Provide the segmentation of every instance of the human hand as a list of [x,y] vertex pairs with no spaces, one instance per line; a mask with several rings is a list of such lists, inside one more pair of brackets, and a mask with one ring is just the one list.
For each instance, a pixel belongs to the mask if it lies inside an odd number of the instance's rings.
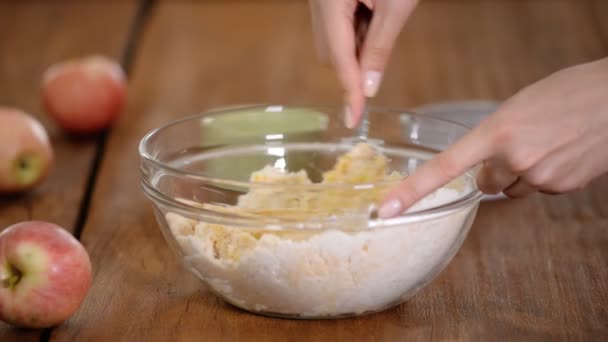
[[[394,44],[405,22],[417,4],[419,0],[310,0],[313,28],[320,57],[324,60],[330,59],[345,93],[345,122],[347,127],[354,128],[361,118],[366,98],[375,96],[379,87],[385,67],[387,63]],[[373,11],[373,16],[358,59],[356,55],[356,35],[354,25],[354,14],[360,2]]]
[[479,163],[484,164],[477,177],[477,185],[482,192],[494,194],[502,191],[510,197],[524,196],[536,191],[547,193],[561,193],[581,189],[593,179],[608,171],[608,58],[562,70],[522,90],[506,102],[491,116],[445,151],[423,165],[391,192],[378,212],[379,216],[385,218],[396,216],[419,200]]

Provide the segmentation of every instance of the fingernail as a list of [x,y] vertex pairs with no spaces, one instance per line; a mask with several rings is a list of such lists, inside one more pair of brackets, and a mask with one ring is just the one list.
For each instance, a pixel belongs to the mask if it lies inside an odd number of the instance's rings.
[[390,218],[395,216],[399,214],[403,211],[403,206],[401,202],[397,199],[391,199],[383,204],[378,211],[378,216],[381,218]]
[[344,109],[344,123],[347,128],[352,129],[353,129],[354,125],[353,123],[352,112],[350,109],[351,108],[347,105]]
[[106,57],[102,56],[94,55],[83,60],[91,66],[93,70],[100,69],[105,69],[109,65],[110,75],[111,77],[120,82],[125,80],[126,76],[122,67],[118,64],[114,62]]
[[375,71],[367,71],[365,74],[363,89],[364,87],[364,95],[367,97],[374,97],[378,90],[382,76],[381,72]]

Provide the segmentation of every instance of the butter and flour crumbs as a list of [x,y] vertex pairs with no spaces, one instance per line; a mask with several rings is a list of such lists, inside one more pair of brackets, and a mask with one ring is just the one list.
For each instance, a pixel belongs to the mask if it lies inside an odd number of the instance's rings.
[[[432,274],[451,251],[459,237],[466,220],[475,208],[474,204],[439,217],[418,222],[371,230],[353,229],[351,221],[345,220],[342,229],[300,230],[245,229],[201,222],[170,212],[165,215],[170,228],[184,255],[186,264],[218,294],[230,302],[244,309],[274,314],[307,317],[321,317],[352,314],[381,310],[398,302]],[[285,190],[280,187],[252,187],[248,193],[241,195],[236,206],[226,209],[253,215],[264,215],[302,220],[323,215],[338,215],[350,211],[368,212],[370,205],[379,202],[388,190],[386,186],[362,191],[347,187],[329,187],[324,191]],[[404,176],[397,172],[388,172],[389,158],[362,142],[340,157],[332,169],[323,174],[323,183],[373,183],[400,179]],[[251,182],[291,185],[312,183],[305,171],[291,173],[268,166],[251,174]],[[440,205],[456,200],[471,189],[471,185],[461,180],[438,190],[415,205],[411,210],[417,210]]]

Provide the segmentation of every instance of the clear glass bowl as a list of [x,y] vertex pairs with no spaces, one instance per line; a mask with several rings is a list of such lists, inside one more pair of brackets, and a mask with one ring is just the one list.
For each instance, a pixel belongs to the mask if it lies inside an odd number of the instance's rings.
[[[408,299],[434,279],[449,262],[460,247],[475,217],[481,194],[475,186],[473,170],[424,199],[399,217],[383,220],[374,216],[376,205],[384,195],[399,180],[385,180],[373,183],[319,183],[324,172],[332,168],[337,159],[361,140],[343,126],[341,110],[333,107],[290,107],[273,105],[234,108],[209,112],[179,120],[152,131],[143,138],[140,145],[142,185],[145,193],[152,202],[158,223],[169,245],[189,269],[220,297],[238,307],[259,314],[297,318],[333,318],[353,316],[384,310]],[[370,108],[369,143],[389,158],[388,170],[408,174],[467,132],[468,128],[448,121],[401,111]],[[265,179],[250,181],[250,174],[268,165],[283,171],[305,171],[313,183],[303,184],[285,181],[280,184],[268,183]],[[250,211],[241,209],[243,203],[255,204]]]

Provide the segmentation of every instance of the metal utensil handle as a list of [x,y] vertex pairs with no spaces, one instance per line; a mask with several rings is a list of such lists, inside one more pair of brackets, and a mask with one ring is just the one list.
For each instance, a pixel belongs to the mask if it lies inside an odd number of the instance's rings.
[[[354,18],[355,42],[356,53],[357,59],[360,59],[361,52],[365,41],[371,20],[373,16],[373,12],[365,5],[359,2],[355,11]],[[367,99],[364,107],[361,120],[357,129],[356,135],[363,140],[367,140],[369,129],[369,117]]]

